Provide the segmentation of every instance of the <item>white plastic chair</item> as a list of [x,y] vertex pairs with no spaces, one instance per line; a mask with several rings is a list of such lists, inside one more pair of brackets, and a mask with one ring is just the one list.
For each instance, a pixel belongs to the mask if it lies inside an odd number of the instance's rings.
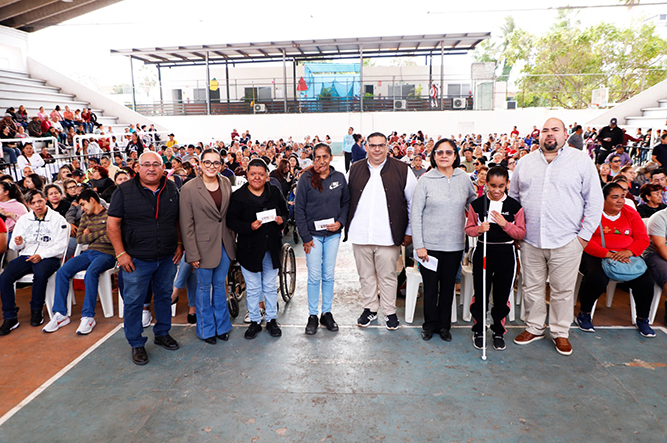
[[[53,316],[52,309],[55,291],[56,271],[48,278],[45,296],[45,302],[50,319]],[[30,273],[20,278],[14,282],[14,288],[15,292],[17,283],[23,283],[32,284],[33,280],[34,274]],[[67,249],[66,246],[60,258],[60,267],[65,262]],[[67,316],[71,316],[71,304],[69,304]],[[68,231],[67,238],[69,239],[71,226],[67,224]]]
[[[114,314],[112,287],[112,274],[117,271],[117,267],[115,265],[114,267],[100,274],[98,285],[98,296],[102,307],[103,313],[106,318],[112,317]],[[67,301],[68,305],[68,315],[71,315],[71,303],[75,301],[73,285],[73,280],[77,279],[81,280],[85,278],[86,270],[82,270],[76,274],[70,281]],[[78,256],[85,250],[84,247],[88,245],[77,244],[74,254],[74,257]]]
[[[407,281],[406,288],[405,321],[408,323],[412,323],[414,319],[414,315],[419,287],[422,283],[422,277],[419,271],[416,260],[414,266],[410,268],[406,268],[406,275]],[[457,321],[457,309],[456,296],[454,293],[452,304],[451,322],[453,323]]]
[[[662,288],[654,283],[654,291],[649,314],[649,324],[653,324],[658,308],[662,293]],[[618,282],[610,279],[606,291],[607,302],[605,306],[611,307],[616,287]],[[636,324],[636,306],[633,295],[632,289],[629,289],[632,325]],[[583,276],[582,272],[578,272],[576,285],[575,286],[575,291],[574,302],[576,306],[579,290]],[[594,304],[591,310],[591,320],[593,317],[598,299]]]

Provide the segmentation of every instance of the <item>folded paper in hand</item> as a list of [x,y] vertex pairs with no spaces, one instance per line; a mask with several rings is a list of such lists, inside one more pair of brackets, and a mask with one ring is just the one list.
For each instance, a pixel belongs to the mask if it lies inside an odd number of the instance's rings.
[[435,272],[437,270],[438,260],[438,259],[434,257],[429,255],[427,256],[428,260],[428,261],[423,260],[419,258],[416,252],[414,250],[413,255],[415,260],[421,265],[425,267],[425,268]]
[[261,221],[263,225],[264,224],[270,222],[274,222],[277,215],[276,211],[275,209],[272,209],[268,210],[256,213],[257,219]]

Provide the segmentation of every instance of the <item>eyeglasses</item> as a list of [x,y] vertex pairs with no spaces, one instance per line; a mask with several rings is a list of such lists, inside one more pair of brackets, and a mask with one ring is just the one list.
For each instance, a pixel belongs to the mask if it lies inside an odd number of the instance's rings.
[[385,143],[381,144],[368,144],[369,148],[373,149],[382,148],[386,147],[388,145]]
[[67,186],[66,189],[69,190],[75,189],[78,187],[74,185],[72,186]]
[[620,160],[614,160],[610,162],[614,163],[619,163],[622,161]]
[[455,155],[455,151],[451,150],[436,150],[435,153],[437,155],[444,155],[451,156]]
[[216,161],[204,160],[203,162],[202,160],[202,165],[208,168],[209,167],[213,166],[218,167],[220,167],[222,163],[220,161]]
[[145,168],[149,168],[153,167],[154,168],[158,168],[162,166],[162,164],[158,162],[154,162],[150,163],[148,162],[144,162],[146,163],[141,163],[140,166]]

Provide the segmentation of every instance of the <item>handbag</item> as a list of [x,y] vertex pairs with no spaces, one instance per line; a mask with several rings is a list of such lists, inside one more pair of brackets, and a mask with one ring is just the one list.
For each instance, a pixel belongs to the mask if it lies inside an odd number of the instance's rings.
[[[645,273],[647,269],[647,266],[644,260],[640,257],[632,256],[629,263],[625,263],[615,260],[607,258],[602,259],[601,265],[604,272],[609,278],[618,282],[625,282],[636,279]],[[606,248],[602,223],[600,223],[600,231],[603,249]]]

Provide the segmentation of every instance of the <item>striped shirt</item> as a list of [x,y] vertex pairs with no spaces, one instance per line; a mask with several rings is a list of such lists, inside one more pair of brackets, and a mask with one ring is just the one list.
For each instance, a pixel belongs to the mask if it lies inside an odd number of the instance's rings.
[[[90,249],[113,256],[115,252],[107,234],[107,210],[105,207],[100,213],[92,216],[84,213],[80,222],[77,233],[77,242],[81,244],[88,244]],[[87,227],[90,231],[87,235],[83,233]]]
[[541,149],[532,152],[519,161],[512,176],[509,195],[519,201],[525,212],[526,228],[525,241],[537,248],[546,249],[554,249],[564,246],[578,236],[588,242],[600,222],[604,201],[596,168],[591,160],[584,152],[565,146],[559,149],[557,157],[549,164]]

